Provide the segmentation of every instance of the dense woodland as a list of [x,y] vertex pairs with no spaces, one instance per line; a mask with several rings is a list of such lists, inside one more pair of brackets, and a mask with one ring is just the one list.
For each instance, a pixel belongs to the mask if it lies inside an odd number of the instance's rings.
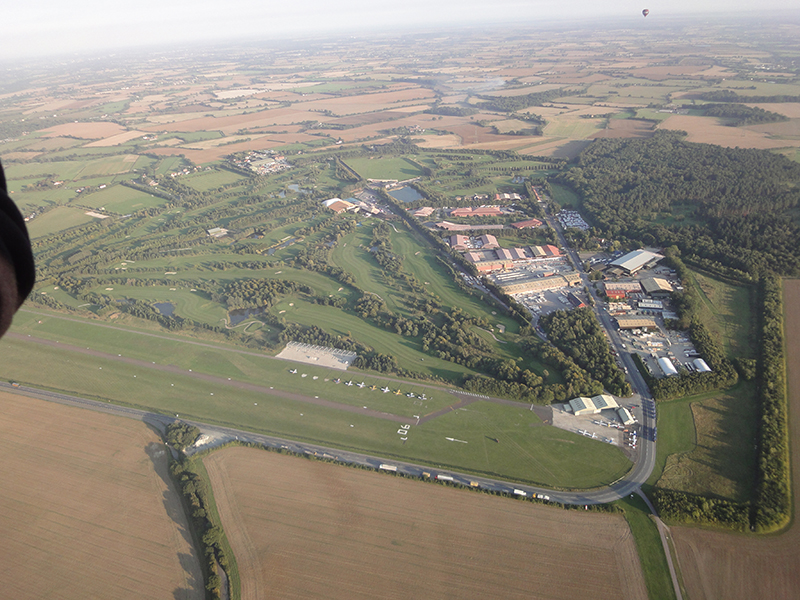
[[626,397],[631,395],[631,388],[623,373],[617,365],[609,349],[609,345],[603,330],[592,309],[587,307],[573,310],[558,310],[542,317],[539,322],[553,344],[571,357],[579,365],[586,370],[596,379],[601,381],[606,390],[617,396]]
[[[800,227],[786,213],[800,204],[800,164],[766,151],[723,147],[685,142],[677,132],[658,131],[654,137],[647,139],[598,139],[582,152],[573,168],[558,176],[558,180],[572,186],[581,194],[585,213],[604,237],[633,239],[648,245],[677,246],[684,256],[696,258],[711,270],[741,275],[754,279],[768,270],[787,275],[800,273]],[[678,214],[689,215],[682,221],[673,218]]]

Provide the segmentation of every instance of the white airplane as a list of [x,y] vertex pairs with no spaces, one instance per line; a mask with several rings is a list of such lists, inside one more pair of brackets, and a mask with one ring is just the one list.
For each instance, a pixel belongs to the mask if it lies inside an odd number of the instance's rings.
[[407,397],[412,398],[416,397],[414,396],[416,395],[412,392],[409,392],[407,395]]
[[296,374],[297,373],[297,369],[296,368],[294,369],[290,369],[289,372],[293,374]]
[[390,392],[390,388],[387,386],[388,387],[381,388],[381,390],[383,393],[387,393]]
[[427,398],[425,394],[423,393],[419,398],[424,401],[425,400],[427,400]]
[[360,388],[364,388],[366,384],[362,380],[362,382],[356,385]]
[[349,381],[344,384],[347,386],[352,386],[353,384],[352,380]]

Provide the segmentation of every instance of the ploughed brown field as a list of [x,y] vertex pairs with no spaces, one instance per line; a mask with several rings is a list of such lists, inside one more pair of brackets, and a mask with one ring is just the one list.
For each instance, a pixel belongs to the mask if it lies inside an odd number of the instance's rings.
[[0,454],[0,530],[3,538],[0,547],[0,595],[4,598],[51,598],[83,600],[89,598],[202,600],[204,593],[201,569],[191,543],[179,498],[167,478],[167,456],[158,435],[141,422],[0,392]]
[[[672,532],[688,594],[692,600],[751,600],[755,599],[792,600],[800,598],[800,527],[796,518],[788,530],[779,535],[759,537],[708,531],[682,527],[673,527]],[[797,490],[800,483],[800,377],[800,280],[787,280],[784,285],[785,327],[789,391],[790,431],[792,442],[792,477],[794,496],[794,514],[800,514],[800,495]]]
[[235,447],[217,451],[204,459],[225,530],[235,554],[241,578],[243,600],[315,598],[337,599],[410,598],[525,598],[574,600],[578,598],[607,599],[643,599],[647,597],[639,560],[629,528],[621,516],[564,510],[406,479],[247,448]]

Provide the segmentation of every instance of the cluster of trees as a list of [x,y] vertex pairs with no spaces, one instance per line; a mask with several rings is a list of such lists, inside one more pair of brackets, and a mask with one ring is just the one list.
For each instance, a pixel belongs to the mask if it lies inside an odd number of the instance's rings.
[[211,508],[210,490],[208,484],[199,474],[195,472],[189,460],[184,458],[179,461],[173,461],[170,466],[171,475],[182,495],[189,514],[189,519],[195,538],[201,546],[201,559],[206,585],[207,598],[215,600],[221,598],[221,579],[218,572],[218,565],[229,573],[230,561],[222,543],[224,534],[220,527],[214,524],[210,516]]
[[476,107],[481,110],[486,110],[502,112],[515,112],[533,106],[540,106],[546,102],[550,102],[564,95],[563,89],[559,88],[524,95],[510,96],[478,96],[484,101],[477,104]]
[[748,528],[750,508],[747,503],[737,503],[722,499],[703,496],[659,488],[652,492],[654,503],[659,515],[663,518],[680,523],[699,523],[722,526],[743,531]]
[[182,452],[186,447],[193,445],[200,435],[200,431],[197,427],[181,421],[174,421],[166,427],[166,442],[177,451]]
[[358,355],[352,364],[353,367],[361,369],[377,371],[383,373],[395,373],[399,371],[398,363],[394,357],[382,353],[372,352]]
[[474,115],[479,111],[473,107],[449,106],[436,105],[422,112],[426,113],[445,116],[452,116],[461,117]]
[[780,278],[773,276],[765,276],[760,283],[760,292],[762,304],[760,338],[758,395],[760,403],[760,441],[758,449],[758,478],[755,492],[753,524],[758,531],[776,530],[788,523],[792,512],[790,486],[789,448],[783,325],[783,310]]
[[610,351],[604,332],[593,311],[588,307],[574,310],[558,310],[542,317],[539,322],[553,344],[567,354],[593,377],[602,382],[603,386],[612,394],[623,397],[630,396],[632,392],[624,374],[617,365]]
[[219,301],[224,302],[229,310],[248,308],[257,308],[270,307],[283,296],[300,293],[310,296],[314,295],[314,290],[309,286],[288,280],[276,279],[241,279],[232,281],[225,287],[224,298],[220,297]]
[[279,341],[284,344],[293,341],[301,343],[345,350],[357,353],[368,353],[374,349],[361,343],[349,336],[334,336],[314,325],[306,327],[295,323],[288,323],[279,335]]
[[783,115],[756,107],[752,107],[742,104],[708,104],[701,107],[706,116],[712,116],[729,119],[733,119],[731,125],[736,126],[741,126],[765,123],[788,121],[788,117]]
[[382,221],[374,225],[373,229],[372,244],[371,251],[374,257],[387,276],[392,277],[397,277],[402,270],[403,257],[392,252],[392,246],[390,237],[391,229],[389,225]]
[[800,102],[800,96],[796,95],[774,95],[770,96],[764,95],[742,95],[732,90],[715,90],[691,94],[686,96],[688,98],[694,98],[704,100],[710,102],[726,102],[739,103],[743,102],[754,103],[772,103],[795,102]]
[[[624,240],[637,240],[645,244],[676,245],[685,257],[696,257],[713,269],[719,265],[755,278],[766,270],[791,275],[800,272],[800,227],[787,217],[787,211],[800,205],[800,165],[772,152],[686,143],[677,132],[658,131],[651,139],[598,139],[581,153],[574,168],[558,176],[558,180],[575,188],[583,197],[584,210],[603,236]],[[655,220],[660,213],[673,213],[686,206],[692,206],[694,224],[666,225]]]

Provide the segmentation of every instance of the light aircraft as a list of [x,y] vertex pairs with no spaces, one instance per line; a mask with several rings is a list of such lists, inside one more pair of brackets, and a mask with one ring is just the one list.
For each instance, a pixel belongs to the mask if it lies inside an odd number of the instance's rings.
[[427,400],[427,398],[425,394],[423,393],[419,398],[424,401],[425,400]]
[[344,384],[347,386],[352,386],[353,384],[352,380],[349,381]]
[[407,395],[407,397],[412,398],[416,397],[414,396],[416,395],[412,392],[409,392]]
[[341,379],[338,378],[334,380],[334,383],[337,384],[341,382]]
[[366,384],[363,381],[356,385],[360,388],[364,388]]
[[374,390],[378,389],[376,385],[371,385],[369,389],[373,391],[376,391]]
[[390,392],[390,388],[387,386],[383,388],[381,388],[381,390],[383,393],[387,393]]
[[296,374],[297,373],[297,369],[296,368],[294,369],[290,369],[289,372],[293,374]]
[[399,389],[398,389],[393,393],[396,395],[401,395],[402,393],[403,392]]

